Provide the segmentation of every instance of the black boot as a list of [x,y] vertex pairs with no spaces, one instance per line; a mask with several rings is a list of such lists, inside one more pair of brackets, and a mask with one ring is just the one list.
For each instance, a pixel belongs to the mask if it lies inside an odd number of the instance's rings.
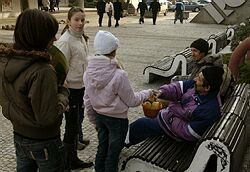
[[93,166],[93,162],[85,162],[81,160],[77,157],[75,157],[71,163],[71,168],[72,170],[79,169],[89,168]]
[[70,172],[71,170],[71,168],[72,154],[73,148],[74,146],[72,144],[64,143],[64,164],[65,172]]
[[85,162],[79,159],[77,155],[77,139],[74,144],[74,148],[72,152],[71,167],[72,170],[79,169],[89,168],[93,166],[93,162]]

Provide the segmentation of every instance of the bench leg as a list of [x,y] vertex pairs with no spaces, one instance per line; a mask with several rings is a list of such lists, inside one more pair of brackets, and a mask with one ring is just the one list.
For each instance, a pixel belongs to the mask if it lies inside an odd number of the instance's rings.
[[155,75],[148,72],[150,71],[146,70],[144,74],[144,82],[147,83],[151,83],[149,82],[153,81],[154,76]]

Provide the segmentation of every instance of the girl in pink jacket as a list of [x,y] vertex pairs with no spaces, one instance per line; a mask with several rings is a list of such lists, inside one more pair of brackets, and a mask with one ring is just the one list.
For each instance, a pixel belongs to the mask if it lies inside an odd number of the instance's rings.
[[152,93],[152,90],[146,90],[135,93],[132,88],[128,79],[128,75],[124,70],[120,69],[117,61],[115,57],[119,42],[119,41],[112,33],[105,31],[99,31],[95,37],[94,43],[95,55],[88,57],[88,65],[83,77],[85,85],[85,90],[84,100],[86,111],[91,123],[95,124],[98,134],[99,143],[95,161],[95,172],[118,172],[118,165],[119,155],[123,147],[128,127],[128,120],[127,115],[129,107],[134,107],[139,105],[144,101],[149,98]]

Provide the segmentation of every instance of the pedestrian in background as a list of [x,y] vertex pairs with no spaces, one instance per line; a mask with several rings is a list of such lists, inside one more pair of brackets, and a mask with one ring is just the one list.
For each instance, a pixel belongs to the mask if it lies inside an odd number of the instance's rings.
[[122,16],[123,18],[122,14],[123,15],[122,3],[118,0],[116,0],[116,3],[115,1],[113,5],[114,7],[114,17],[116,21],[115,27],[118,27],[119,25],[119,21]]
[[142,2],[139,2],[137,10],[137,13],[140,8],[140,13],[139,24],[144,23],[144,15],[146,10],[148,10],[147,5],[145,2],[145,0],[142,0]]
[[50,7],[49,11],[52,12],[56,11],[55,10],[54,8],[56,4],[56,1],[54,0],[49,0]]
[[44,172],[64,171],[63,150],[63,146],[60,137],[60,128],[63,115],[59,111],[58,106],[66,101],[67,95],[60,93],[58,88],[56,71],[51,64],[51,58],[47,50],[48,50],[56,39],[55,37],[58,30],[58,22],[53,16],[46,12],[41,11],[37,9],[29,9],[22,12],[17,19],[14,32],[14,45],[0,44],[0,104],[2,107],[2,112],[5,117],[11,121],[14,131],[14,143],[16,151],[16,172],[33,172],[37,171]]
[[42,4],[43,4],[42,10],[47,11],[49,11],[50,1],[48,0],[42,0]]
[[161,8],[159,1],[158,3],[157,0],[152,0],[154,1],[150,3],[150,6],[149,11],[152,11],[153,23],[153,25],[156,25],[156,21],[158,12],[160,12]]
[[152,90],[146,90],[135,93],[132,88],[128,79],[128,76],[126,72],[120,68],[116,58],[116,51],[118,47],[119,41],[114,35],[106,31],[100,31],[95,35],[94,44],[95,55],[88,57],[88,65],[85,73],[84,74],[84,79],[86,90],[84,97],[84,101],[87,114],[91,123],[95,124],[98,134],[98,148],[95,161],[95,172],[118,172],[118,164],[120,152],[124,146],[124,142],[126,137],[128,126],[128,108],[138,106],[145,100],[149,98],[152,93]]
[[42,0],[38,0],[38,8],[39,10],[43,10],[43,5]]
[[178,19],[179,19],[182,24],[183,24],[183,13],[185,9],[185,7],[182,1],[183,0],[177,0],[176,4],[175,5],[175,14],[174,25]]
[[56,0],[56,6],[59,12],[59,6],[60,0]]
[[62,35],[59,39],[55,44],[63,53],[67,59],[69,64],[69,71],[66,77],[66,83],[68,88],[70,92],[69,101],[69,111],[65,113],[65,118],[66,122],[63,142],[65,147],[66,167],[67,170],[73,169],[86,168],[93,166],[93,162],[85,162],[79,159],[77,155],[77,145],[83,149],[89,144],[90,140],[83,140],[82,129],[82,124],[84,111],[83,100],[84,91],[85,91],[83,80],[83,75],[87,63],[86,59],[88,52],[88,48],[87,44],[88,38],[84,33],[85,15],[84,11],[78,7],[72,7],[68,13],[67,23],[66,27],[62,30]]
[[102,23],[104,12],[105,14],[105,9],[106,3],[102,0],[98,0],[97,5],[96,3],[97,13],[99,17],[98,24],[99,22],[99,27],[102,27]]
[[108,17],[108,27],[111,27],[112,25],[112,17],[114,9],[112,2],[109,1],[111,0],[107,0],[105,7],[105,12],[107,13]]

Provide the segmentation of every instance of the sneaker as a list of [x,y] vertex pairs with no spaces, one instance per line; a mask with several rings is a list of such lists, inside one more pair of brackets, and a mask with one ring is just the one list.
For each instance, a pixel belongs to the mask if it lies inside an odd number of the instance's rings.
[[79,142],[87,146],[88,145],[90,144],[90,140],[88,139],[82,139],[84,140],[79,140]]
[[77,145],[77,150],[82,150],[86,148],[88,146],[80,142],[78,142]]
[[81,160],[78,158],[76,159],[78,160],[72,161],[71,168],[72,170],[81,169],[89,168],[93,166],[94,165],[93,162],[85,162]]

